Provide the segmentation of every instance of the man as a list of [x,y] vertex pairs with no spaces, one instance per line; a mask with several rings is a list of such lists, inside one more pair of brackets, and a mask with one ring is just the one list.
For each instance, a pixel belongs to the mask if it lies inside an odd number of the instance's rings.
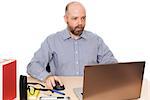
[[[52,86],[55,86],[55,80],[59,82],[62,86],[63,84],[61,81],[57,76],[59,75],[63,76],[68,75],[72,76],[79,75],[83,75],[84,70],[84,66],[87,64],[94,64],[101,63],[99,64],[113,63],[117,62],[112,53],[100,37],[95,34],[91,33],[93,32],[85,31],[84,29],[86,21],[86,12],[84,7],[81,3],[77,2],[71,2],[66,6],[64,19],[67,24],[67,28],[64,30],[48,36],[42,44],[40,49],[34,54],[34,56],[31,61],[28,65],[27,70],[28,74],[38,79],[38,80],[45,81],[48,88],[52,88]],[[50,73],[47,72],[46,67],[48,64],[50,67]]]

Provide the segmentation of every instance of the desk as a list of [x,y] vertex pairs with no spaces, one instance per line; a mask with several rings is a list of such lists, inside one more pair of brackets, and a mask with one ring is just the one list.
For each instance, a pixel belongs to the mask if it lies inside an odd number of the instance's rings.
[[[64,84],[66,89],[63,91],[66,95],[67,96],[71,97],[71,100],[78,100],[78,99],[75,94],[74,95],[73,88],[75,88],[82,87],[83,81],[83,77],[79,77],[77,76],[73,77],[69,76],[65,77],[67,76],[59,76],[59,77]],[[150,82],[149,84],[148,80],[144,79],[143,84],[141,95],[141,98],[137,100],[150,100],[150,93],[147,92],[150,91]],[[40,82],[38,81],[37,80],[30,77],[28,77],[28,82]]]

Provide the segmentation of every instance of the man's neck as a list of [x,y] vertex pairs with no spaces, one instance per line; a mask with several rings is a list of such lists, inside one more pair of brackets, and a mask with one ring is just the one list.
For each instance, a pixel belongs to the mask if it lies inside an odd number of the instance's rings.
[[69,31],[71,38],[72,38],[76,40],[80,38],[80,36],[79,35],[75,35],[70,32]]

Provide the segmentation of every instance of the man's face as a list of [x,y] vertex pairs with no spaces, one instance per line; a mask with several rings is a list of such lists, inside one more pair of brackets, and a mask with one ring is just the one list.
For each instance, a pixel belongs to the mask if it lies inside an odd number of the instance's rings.
[[65,20],[67,24],[69,31],[74,35],[78,36],[83,32],[85,25],[86,20],[86,16],[85,9],[81,8],[83,7],[76,6],[78,7],[73,6],[72,8],[71,6],[68,12],[65,16]]

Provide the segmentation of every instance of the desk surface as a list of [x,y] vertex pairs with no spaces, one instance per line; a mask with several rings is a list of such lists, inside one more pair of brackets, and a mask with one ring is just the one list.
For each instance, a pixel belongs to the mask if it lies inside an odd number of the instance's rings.
[[[78,99],[74,93],[73,90],[75,88],[82,87],[83,83],[83,77],[69,77],[71,76],[67,77],[64,77],[60,76],[60,78],[64,84],[66,89],[63,91],[66,95],[67,96],[71,97],[71,100],[78,100]],[[137,100],[150,100],[150,93],[147,92],[150,91],[150,82],[149,84],[148,80],[145,79],[143,82],[142,92],[141,93],[141,98]],[[28,77],[28,82],[40,82],[38,81],[37,80],[30,77]]]

